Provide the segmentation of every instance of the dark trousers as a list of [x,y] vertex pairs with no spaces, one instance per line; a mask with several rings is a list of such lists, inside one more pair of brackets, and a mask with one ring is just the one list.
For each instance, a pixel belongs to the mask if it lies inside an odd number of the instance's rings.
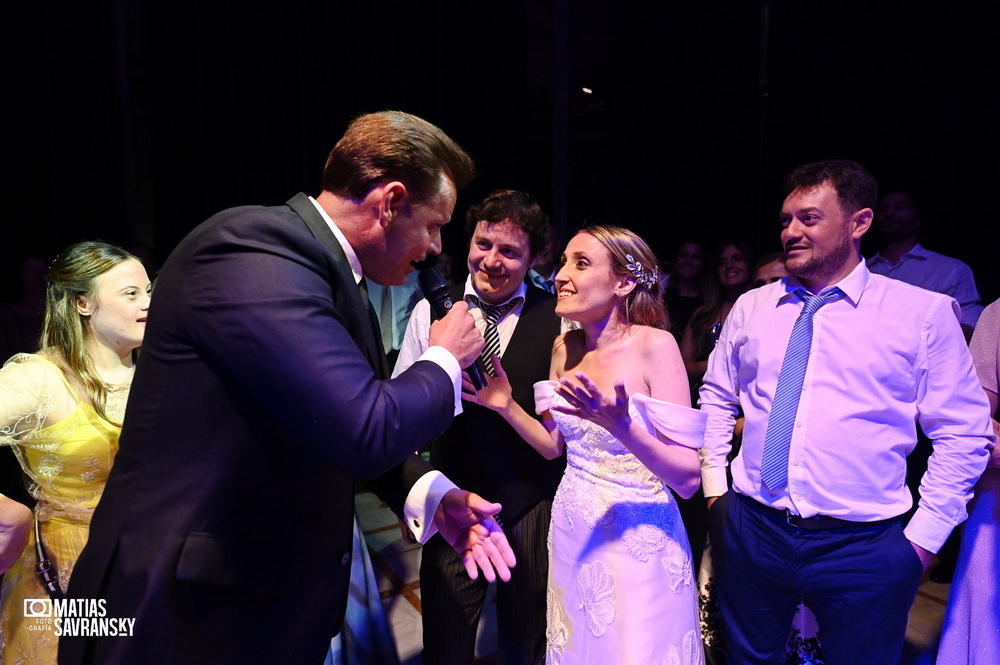
[[822,530],[807,530],[789,525],[783,516],[731,490],[714,504],[710,512],[710,535],[713,545],[713,557],[731,664],[738,665],[772,665],[783,662],[788,632],[797,604],[803,600],[816,616],[826,665],[899,665],[909,609],[923,573],[920,560],[903,533],[903,520]]
[[[551,500],[545,500],[533,508],[513,525],[504,524],[504,530],[517,559],[510,583],[497,582],[497,622],[500,662],[506,665],[542,665],[545,658],[546,596],[548,565],[547,537],[551,515]],[[468,665],[473,663],[477,629],[488,587],[485,579],[470,580],[459,557],[437,534],[423,548],[420,575],[424,647],[422,661],[429,665]]]

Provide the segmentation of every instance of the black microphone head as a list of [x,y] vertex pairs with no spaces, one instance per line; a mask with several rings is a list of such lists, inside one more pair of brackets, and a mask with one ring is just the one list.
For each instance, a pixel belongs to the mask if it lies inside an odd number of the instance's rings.
[[[452,306],[452,302],[448,290],[448,284],[439,270],[434,265],[420,270],[418,274],[418,280],[422,290],[431,307],[433,318],[440,319],[447,315]],[[477,360],[467,369],[471,380],[478,391],[486,386],[481,360]]]
[[448,284],[439,270],[432,266],[421,270],[418,275],[418,280],[423,293],[432,306],[434,311],[438,317],[443,317],[452,306],[452,302],[448,293]]
[[431,293],[436,293],[442,290],[447,291],[447,283],[440,271],[435,267],[431,266],[421,270],[418,275],[418,280],[425,297],[430,297]]

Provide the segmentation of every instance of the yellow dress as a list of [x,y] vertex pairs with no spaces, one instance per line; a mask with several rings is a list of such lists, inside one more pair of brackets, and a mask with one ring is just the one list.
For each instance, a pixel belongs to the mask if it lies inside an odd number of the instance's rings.
[[[20,354],[10,360],[0,372],[0,444],[11,445],[30,481],[30,490],[37,503],[35,509],[46,553],[56,570],[61,587],[65,590],[74,565],[87,540],[91,517],[105,485],[118,445],[120,427],[100,418],[92,406],[79,400],[77,393],[56,365],[38,355]],[[4,576],[0,604],[0,665],[55,665],[58,639],[49,618],[25,616],[25,600],[49,598],[33,570],[37,560],[33,534],[22,556]],[[126,387],[113,391],[108,398],[108,415],[120,422],[128,391]],[[43,426],[54,403],[68,398],[76,405],[66,417],[48,426]],[[27,372],[24,363],[41,361],[44,365],[35,364]]]

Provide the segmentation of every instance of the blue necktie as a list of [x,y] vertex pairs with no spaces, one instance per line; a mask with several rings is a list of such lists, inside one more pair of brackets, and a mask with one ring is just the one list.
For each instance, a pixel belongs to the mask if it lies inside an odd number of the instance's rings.
[[823,305],[844,294],[836,288],[822,296],[813,296],[801,288],[795,292],[804,302],[803,308],[794,324],[783,361],[768,422],[761,462],[760,474],[763,484],[773,492],[787,484],[789,447],[809,358],[813,334],[813,318],[816,311]]
[[552,279],[547,279],[538,274],[532,274],[532,282],[538,287],[543,290],[553,294],[555,293],[555,281]]

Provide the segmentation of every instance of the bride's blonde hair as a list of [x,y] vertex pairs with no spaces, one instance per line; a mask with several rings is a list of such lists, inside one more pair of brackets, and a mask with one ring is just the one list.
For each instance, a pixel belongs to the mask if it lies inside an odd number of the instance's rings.
[[619,300],[619,309],[623,320],[630,324],[645,325],[662,329],[669,329],[669,319],[663,303],[661,286],[657,259],[648,245],[642,238],[630,230],[618,226],[596,225],[582,229],[579,233],[587,233],[593,237],[608,250],[612,258],[612,269],[615,274],[630,277],[636,282],[635,288]]

